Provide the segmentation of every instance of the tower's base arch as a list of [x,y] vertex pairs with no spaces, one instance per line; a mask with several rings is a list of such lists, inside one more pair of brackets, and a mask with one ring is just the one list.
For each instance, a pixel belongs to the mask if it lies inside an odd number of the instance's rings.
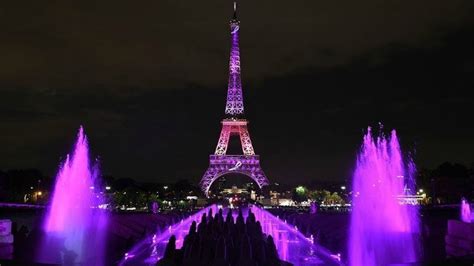
[[269,184],[268,180],[263,171],[260,165],[259,156],[257,155],[210,155],[210,164],[199,185],[201,189],[208,198],[209,194],[209,190],[214,182],[221,177],[227,174],[235,173],[236,174],[241,174],[249,177],[256,182],[260,189]]

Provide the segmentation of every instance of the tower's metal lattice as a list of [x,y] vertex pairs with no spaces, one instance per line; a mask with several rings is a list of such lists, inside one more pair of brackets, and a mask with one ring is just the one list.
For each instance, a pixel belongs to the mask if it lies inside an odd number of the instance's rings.
[[239,135],[241,142],[243,153],[245,155],[255,155],[255,154],[250,137],[247,127],[247,121],[243,119],[226,119],[222,121],[222,128],[219,140],[215,152],[216,155],[225,155],[226,153],[230,137],[230,136],[235,135]]
[[[209,190],[213,182],[222,176],[229,173],[238,173],[246,175],[253,179],[257,183],[260,188],[269,184],[268,180],[261,168],[259,156],[255,154],[247,127],[248,121],[244,119],[235,117],[244,115],[244,107],[240,72],[239,29],[240,23],[237,18],[236,9],[236,4],[234,1],[234,14],[233,18],[230,22],[231,35],[232,39],[231,46],[229,68],[229,81],[225,113],[231,117],[222,121],[222,128],[217,146],[214,154],[210,156],[210,160],[209,167],[202,178],[200,184],[202,191],[208,196]],[[242,147],[243,155],[228,155],[226,154],[230,137],[239,135]]]
[[227,99],[225,111],[226,114],[234,116],[235,115],[241,115],[244,113],[243,96],[241,82],[240,58],[239,39],[240,23],[236,16],[236,7],[234,3],[234,18],[230,21],[231,37],[232,42],[231,47],[229,63],[229,75],[228,86]]

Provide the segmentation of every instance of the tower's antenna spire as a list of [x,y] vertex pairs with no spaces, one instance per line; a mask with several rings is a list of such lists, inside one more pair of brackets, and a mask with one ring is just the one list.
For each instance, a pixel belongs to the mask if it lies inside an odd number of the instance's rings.
[[237,18],[237,2],[234,0],[234,11],[233,18],[230,22],[231,43],[231,47],[229,65],[229,78],[227,99],[225,113],[234,117],[239,115],[243,115],[244,111],[242,88],[241,81],[239,41],[239,26],[240,22]]
[[237,3],[235,0],[233,3],[234,14],[233,12],[233,19],[236,20],[237,18]]

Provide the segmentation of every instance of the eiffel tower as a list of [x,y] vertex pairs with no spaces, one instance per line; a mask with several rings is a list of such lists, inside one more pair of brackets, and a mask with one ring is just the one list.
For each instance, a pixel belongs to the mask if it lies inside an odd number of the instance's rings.
[[[216,149],[214,154],[210,155],[210,159],[209,166],[202,178],[200,184],[201,189],[208,198],[209,190],[214,181],[226,174],[233,173],[238,173],[248,176],[256,182],[260,188],[269,184],[269,182],[260,165],[259,155],[255,154],[247,127],[248,121],[243,118],[244,112],[244,108],[241,81],[239,38],[240,22],[237,18],[237,6],[234,1],[234,11],[232,20],[230,22],[231,42],[231,46],[229,68],[229,75],[227,99],[225,110],[226,118],[222,120],[222,128]],[[226,154],[230,137],[239,136],[243,154],[237,155],[228,155]]]

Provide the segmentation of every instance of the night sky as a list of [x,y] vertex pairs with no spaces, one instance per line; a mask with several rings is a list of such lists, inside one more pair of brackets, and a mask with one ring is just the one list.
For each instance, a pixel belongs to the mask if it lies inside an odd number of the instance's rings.
[[[232,14],[232,2],[223,0],[197,1],[182,0],[128,1],[5,1],[0,11],[0,169],[37,168],[53,176],[60,160],[72,147],[79,124],[85,126],[94,156],[100,156],[103,173],[117,177],[131,177],[141,181],[172,182],[183,177],[197,183],[208,166],[208,155],[214,152],[220,131],[220,121],[224,116],[230,42],[228,22]],[[414,152],[417,166],[432,168],[447,160],[471,165],[474,159],[474,0],[379,1],[318,1],[246,0],[240,2],[242,75],[247,118],[254,147],[270,180],[290,184],[314,181],[341,181],[350,177],[364,130],[369,125],[376,127],[382,122],[386,130],[396,128],[405,151]]]

